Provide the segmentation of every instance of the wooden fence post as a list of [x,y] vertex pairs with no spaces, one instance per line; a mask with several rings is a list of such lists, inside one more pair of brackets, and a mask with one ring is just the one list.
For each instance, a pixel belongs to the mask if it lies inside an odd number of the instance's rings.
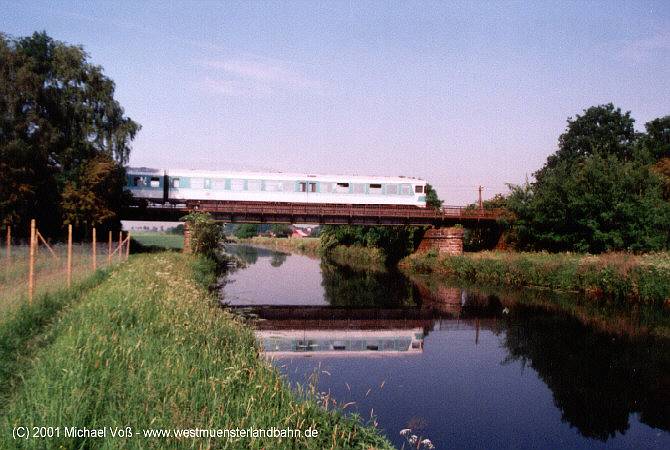
[[129,256],[130,242],[131,238],[130,233],[130,231],[128,231],[126,239],[127,240],[126,251],[126,256],[125,254],[126,260],[127,260]]
[[118,250],[119,254],[118,255],[120,262],[122,259],[122,250],[123,232],[121,231],[119,231],[119,239]]
[[32,304],[33,297],[34,291],[34,262],[35,264],[36,231],[35,227],[36,227],[35,219],[31,219],[30,232],[30,238],[29,261],[29,270],[28,291],[29,303]]
[[69,288],[71,285],[72,267],[72,224],[68,224],[68,233],[67,256],[67,284]]
[[8,259],[11,258],[11,226],[7,224],[6,248],[6,256]]
[[108,266],[111,265],[112,251],[112,242],[113,238],[112,237],[112,232],[111,229],[108,233]]
[[97,268],[97,248],[96,229],[97,228],[93,227],[92,234],[92,263],[93,270],[94,272]]

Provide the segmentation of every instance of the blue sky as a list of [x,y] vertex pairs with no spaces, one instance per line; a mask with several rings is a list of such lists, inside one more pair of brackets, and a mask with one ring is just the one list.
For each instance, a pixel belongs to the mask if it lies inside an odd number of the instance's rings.
[[632,113],[640,130],[647,120],[670,114],[670,2],[434,2],[188,2],[0,2],[0,31],[19,37],[42,29],[58,40],[83,45],[93,62],[102,66],[117,85],[116,96],[130,116],[144,126],[133,145],[131,164],[173,168],[303,171],[307,172],[420,176],[432,183],[449,205],[475,201],[478,183],[484,185],[486,197],[505,190],[505,182],[520,183],[545,163],[568,119],[591,105],[610,102]]

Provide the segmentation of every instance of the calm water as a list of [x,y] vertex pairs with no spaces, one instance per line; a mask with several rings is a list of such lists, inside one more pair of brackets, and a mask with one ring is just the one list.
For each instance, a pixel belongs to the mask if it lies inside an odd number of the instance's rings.
[[521,294],[487,294],[423,280],[410,281],[394,273],[369,274],[359,273],[302,256],[242,246],[230,246],[232,250],[247,260],[251,265],[230,275],[222,294],[230,306],[247,306],[260,317],[256,333],[270,358],[291,383],[306,386],[318,376],[318,391],[328,393],[338,404],[368,420],[373,420],[399,449],[405,442],[399,431],[408,427],[416,434],[430,439],[438,448],[670,448],[670,343],[626,334],[629,324],[607,332],[584,320],[542,305],[542,300],[522,301]]

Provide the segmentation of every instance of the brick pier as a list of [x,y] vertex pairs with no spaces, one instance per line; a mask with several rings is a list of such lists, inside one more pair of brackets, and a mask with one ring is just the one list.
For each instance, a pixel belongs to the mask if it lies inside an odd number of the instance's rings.
[[417,250],[419,252],[427,252],[434,249],[441,253],[452,255],[459,255],[463,254],[463,243],[464,229],[460,227],[447,227],[443,228],[432,228],[427,230]]

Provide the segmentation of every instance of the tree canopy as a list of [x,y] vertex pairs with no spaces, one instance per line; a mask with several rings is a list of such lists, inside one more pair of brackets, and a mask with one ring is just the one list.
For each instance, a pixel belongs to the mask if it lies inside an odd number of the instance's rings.
[[30,218],[38,219],[41,230],[56,233],[63,224],[71,223],[77,226],[109,225],[118,220],[117,213],[123,201],[124,164],[128,161],[131,143],[141,126],[124,115],[124,110],[114,97],[115,83],[104,75],[102,68],[89,62],[83,47],[69,45],[51,38],[44,31],[28,37],[14,39],[0,33],[0,215],[3,225],[12,224],[21,232]]
[[668,155],[669,117],[654,120],[646,125],[647,133],[636,133],[630,112],[623,113],[611,104],[590,107],[574,119],[568,119],[567,129],[560,137],[557,151],[535,175],[536,182],[514,187],[506,205],[517,216],[513,228],[520,246],[537,249],[601,252],[612,250],[647,251],[667,248],[670,242],[670,206],[667,195],[667,181],[663,181],[664,162]]

